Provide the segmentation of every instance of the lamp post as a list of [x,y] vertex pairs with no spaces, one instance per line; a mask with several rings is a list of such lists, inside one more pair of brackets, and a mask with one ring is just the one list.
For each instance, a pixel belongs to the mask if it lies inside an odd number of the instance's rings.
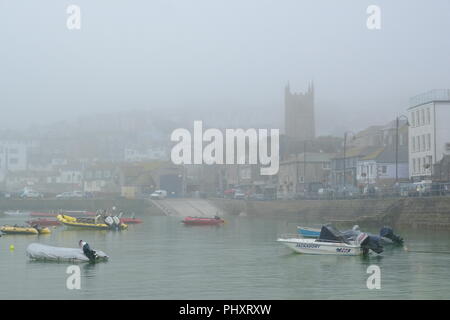
[[399,135],[399,122],[402,117],[406,119],[406,125],[409,126],[409,124],[408,117],[404,115],[401,115],[396,117],[396,138],[395,157],[395,175],[396,173],[395,182],[396,186],[398,183],[398,159]]
[[352,134],[354,140],[355,133],[352,131],[346,131],[344,134],[344,150],[343,169],[343,175],[344,189],[346,185],[346,143],[348,134]]

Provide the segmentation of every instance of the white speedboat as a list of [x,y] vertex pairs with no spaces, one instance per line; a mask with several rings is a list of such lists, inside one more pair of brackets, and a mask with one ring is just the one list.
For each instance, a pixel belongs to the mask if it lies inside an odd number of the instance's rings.
[[327,225],[322,227],[319,238],[315,239],[300,238],[298,235],[294,236],[282,236],[276,240],[294,251],[299,253],[310,254],[333,255],[338,255],[353,256],[365,254],[369,252],[369,249],[378,253],[382,253],[382,247],[380,248],[378,244],[374,244],[366,233],[361,233],[353,240],[346,239],[343,234],[331,226]]
[[360,244],[352,243],[337,242],[333,242],[321,241],[317,239],[297,238],[279,238],[277,241],[282,243],[289,248],[296,252],[306,254],[338,255],[351,255],[349,256],[359,255],[363,254],[363,249]]

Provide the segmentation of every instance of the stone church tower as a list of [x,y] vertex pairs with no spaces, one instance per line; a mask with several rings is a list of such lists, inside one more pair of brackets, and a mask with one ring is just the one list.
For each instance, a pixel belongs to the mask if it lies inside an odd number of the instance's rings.
[[310,140],[315,138],[315,128],[314,105],[314,88],[313,83],[309,83],[307,92],[303,93],[291,93],[289,83],[285,88],[285,135],[293,140],[300,141]]

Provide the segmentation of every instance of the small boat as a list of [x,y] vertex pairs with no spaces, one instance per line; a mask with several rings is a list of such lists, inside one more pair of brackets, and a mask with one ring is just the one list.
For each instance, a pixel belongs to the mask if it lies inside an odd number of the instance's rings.
[[347,240],[343,234],[336,229],[329,225],[327,225],[322,227],[319,238],[317,239],[312,239],[300,238],[296,236],[291,237],[287,236],[282,236],[276,240],[280,242],[297,253],[309,254],[334,255],[355,256],[369,253],[369,249],[377,253],[381,253],[383,249],[381,245],[372,239],[365,233],[360,233],[355,240]]
[[30,212],[28,211],[12,210],[8,210],[10,211],[5,211],[4,214],[10,216],[26,216],[30,215]]
[[[74,217],[94,216],[97,214],[95,212],[83,211],[66,211],[63,213]],[[30,216],[35,217],[56,217],[61,214],[63,214],[61,212],[57,213],[51,212],[32,212],[31,211]]]
[[[404,239],[394,233],[392,228],[386,226],[380,229],[379,235],[375,235],[367,233],[370,237],[378,237],[382,245],[402,245]],[[319,238],[321,230],[320,229],[298,226],[297,228],[298,234],[306,238]],[[355,225],[352,229],[348,230],[342,232],[343,236],[348,240],[354,240],[361,232],[358,225]]]
[[58,226],[62,224],[59,221],[51,219],[41,218],[37,218],[39,219],[32,220],[28,220],[27,223],[32,226],[36,225],[45,226]]
[[186,225],[219,225],[224,223],[225,221],[222,219],[216,216],[217,217],[193,217],[189,216],[182,220],[182,222]]
[[42,227],[38,227],[12,226],[5,226],[7,225],[0,227],[0,231],[4,233],[5,234],[15,234],[32,235],[45,234],[49,234],[52,232],[47,227],[41,228]]
[[[81,248],[70,248],[56,247],[45,245],[38,243],[32,243],[26,248],[27,255],[31,258],[29,259],[44,261],[71,262],[90,262],[89,258],[86,256]],[[95,261],[90,261],[93,262],[107,261],[109,258],[104,252],[95,250]]]
[[321,228],[312,228],[300,226],[297,227],[297,232],[301,235],[306,238],[318,238],[320,235]]
[[126,224],[139,224],[144,222],[140,219],[136,218],[120,218],[120,222]]
[[57,220],[66,226],[80,228],[88,229],[107,230],[124,230],[128,228],[127,224],[122,223],[116,224],[112,223],[108,224],[104,220],[92,218],[76,218],[71,216],[65,215],[58,215]]
[[59,214],[55,213],[41,212],[32,212],[31,211],[30,216],[35,217],[55,217]]

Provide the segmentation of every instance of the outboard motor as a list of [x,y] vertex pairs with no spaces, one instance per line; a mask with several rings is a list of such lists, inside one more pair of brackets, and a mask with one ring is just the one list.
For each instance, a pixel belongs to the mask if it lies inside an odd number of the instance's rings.
[[385,226],[380,231],[380,237],[389,239],[390,240],[394,243],[393,244],[399,245],[403,245],[404,239],[399,236],[395,235],[392,228]]
[[105,225],[106,224],[111,228],[113,228],[114,224],[114,221],[112,217],[111,216],[107,216],[109,217],[106,217],[104,221],[105,221]]
[[114,225],[117,230],[119,230],[120,224],[121,224],[120,219],[119,217],[115,216],[111,219],[113,219]]
[[368,254],[369,250],[371,250],[378,254],[382,253],[383,251],[383,246],[381,245],[380,238],[376,236],[370,235],[366,233],[360,233],[357,237],[355,241],[356,243],[360,245],[363,250],[364,255]]

